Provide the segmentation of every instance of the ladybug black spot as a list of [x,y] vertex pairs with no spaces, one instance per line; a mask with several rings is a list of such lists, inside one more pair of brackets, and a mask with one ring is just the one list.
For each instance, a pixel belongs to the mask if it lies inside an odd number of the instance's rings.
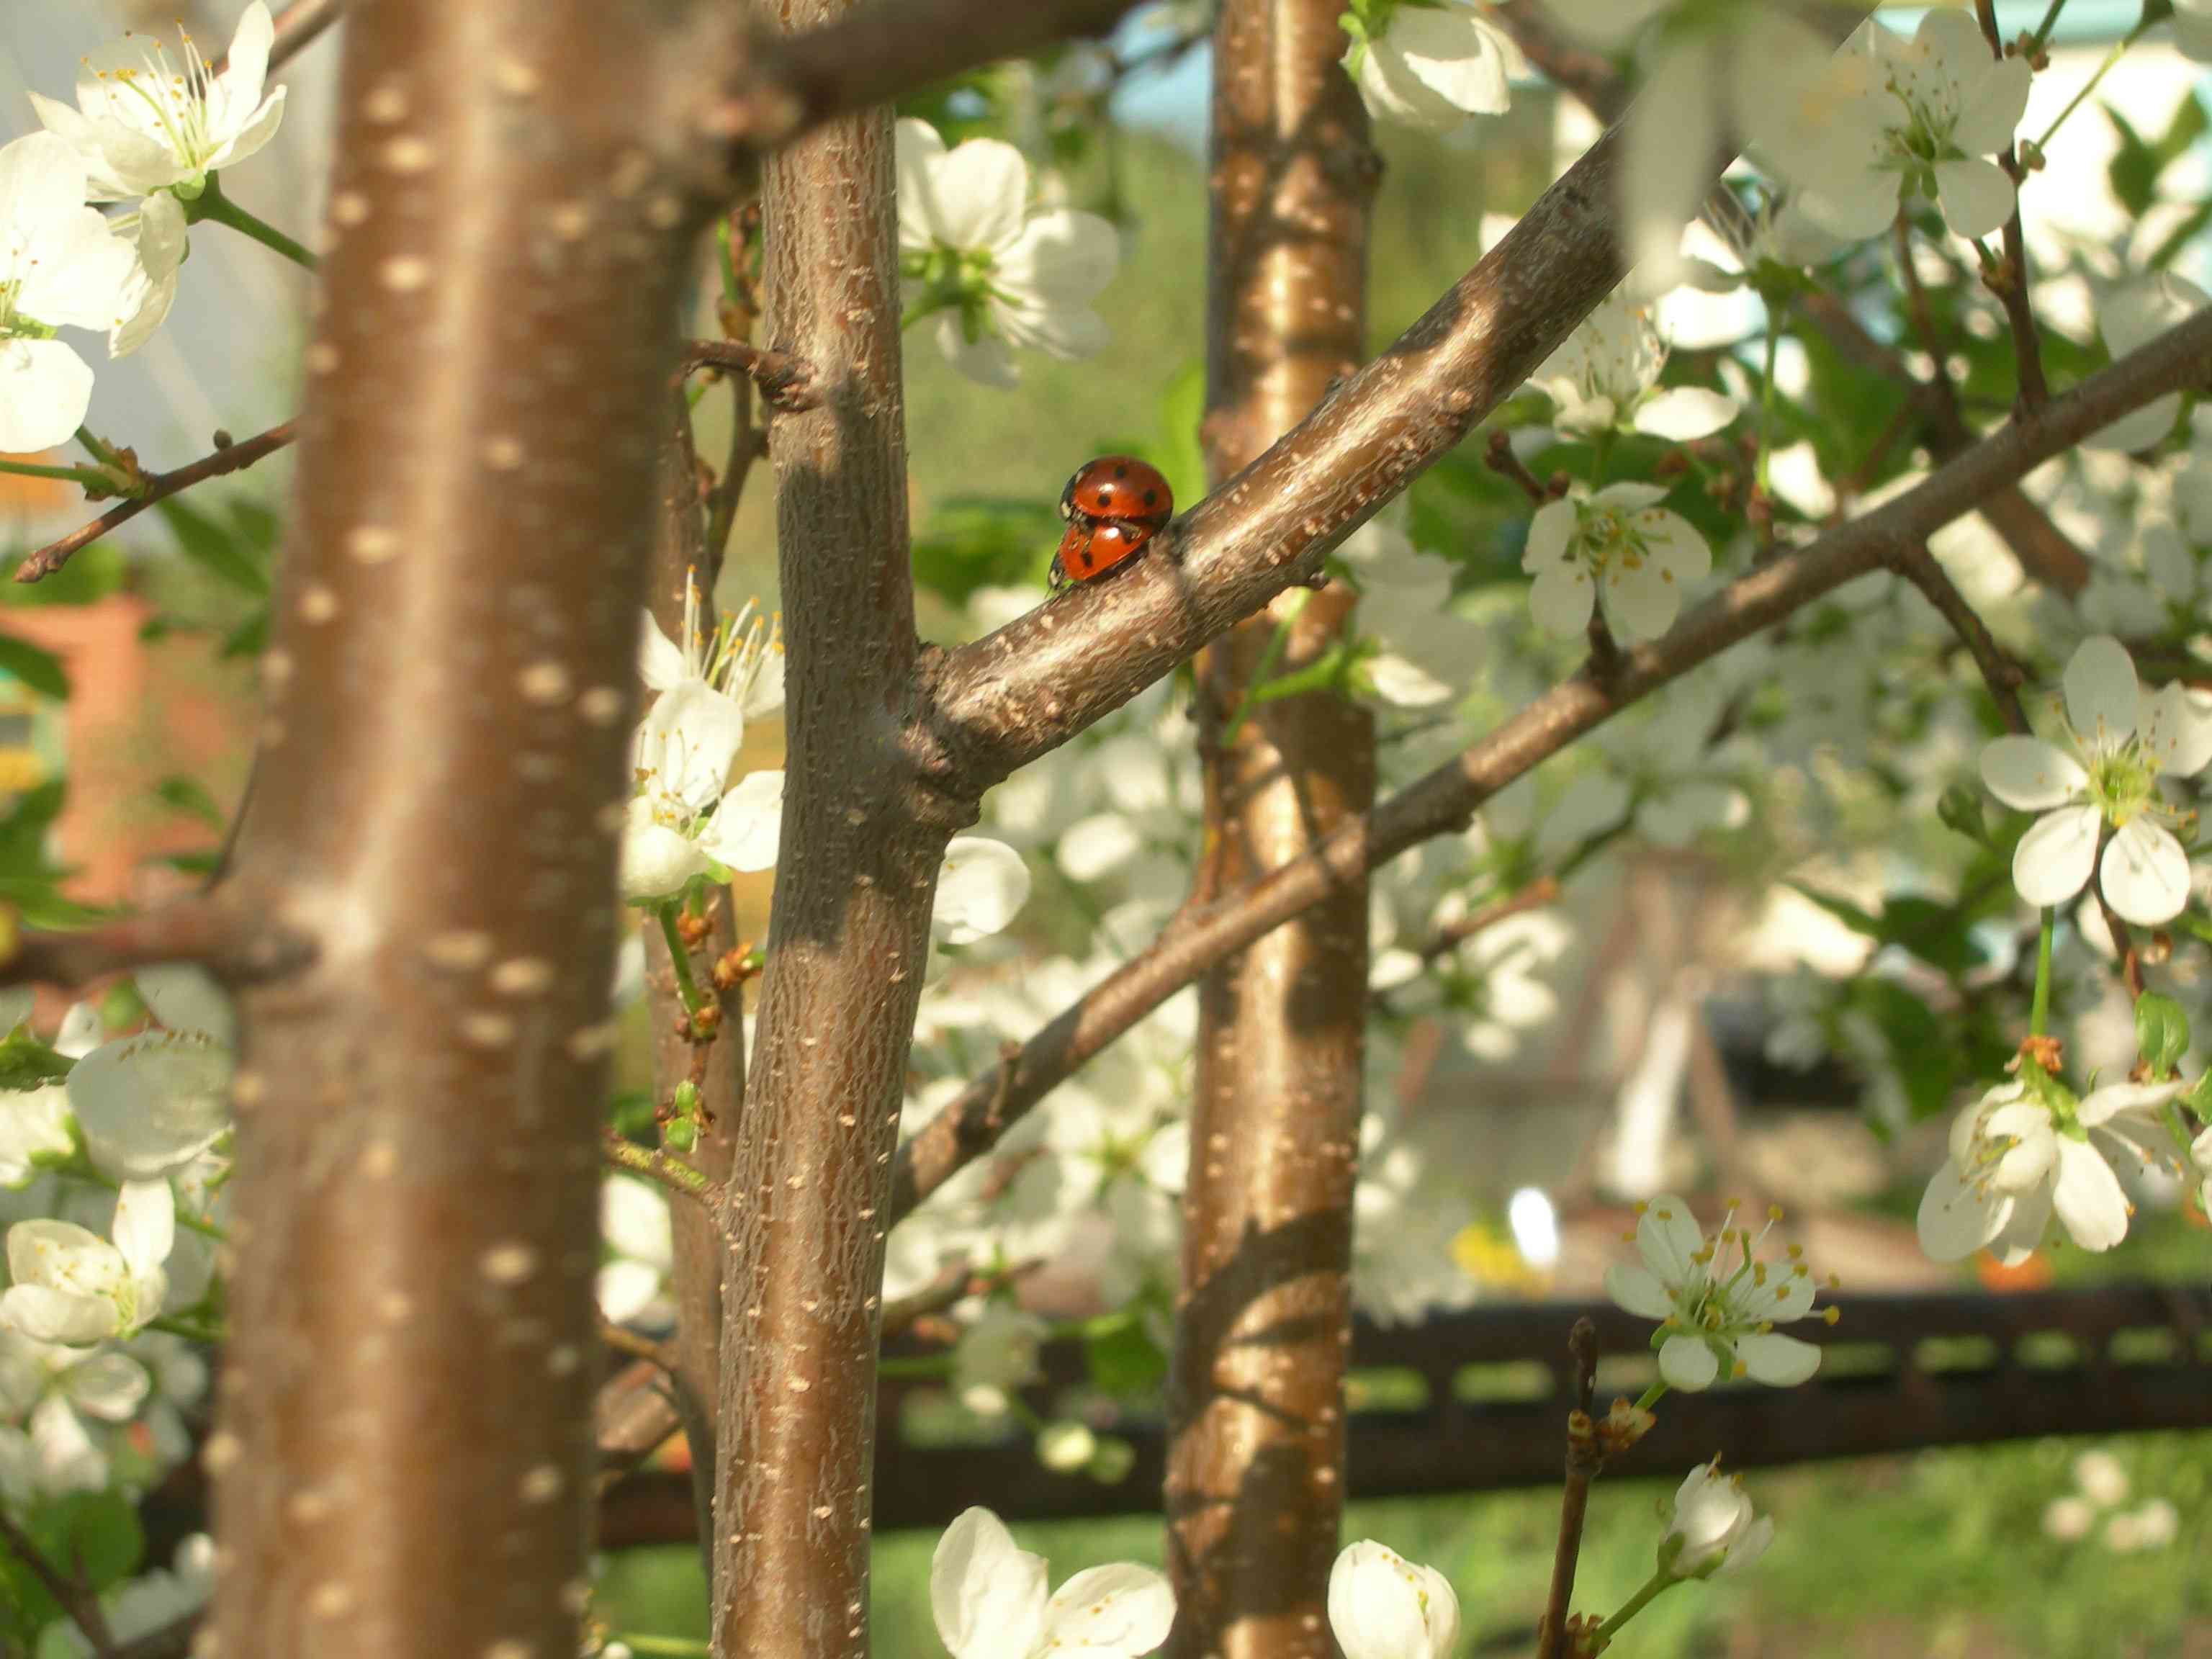
[[1114,475],[1118,479],[1127,478],[1127,469],[1126,465],[1117,465],[1114,470]]
[[1142,499],[1144,506],[1148,508],[1157,506],[1158,492],[1152,489],[1146,489],[1143,494]]

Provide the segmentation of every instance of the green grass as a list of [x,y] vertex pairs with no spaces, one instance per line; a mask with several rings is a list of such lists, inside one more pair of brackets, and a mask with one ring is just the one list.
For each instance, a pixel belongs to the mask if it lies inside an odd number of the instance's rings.
[[[1767,1556],[1742,1576],[1679,1588],[1652,1605],[1611,1650],[1622,1659],[1731,1659],[1739,1655],[1790,1655],[1791,1659],[1889,1659],[1890,1656],[1957,1656],[1959,1659],[2154,1659],[2203,1653],[2212,1626],[2212,1577],[2202,1570],[2212,1546],[2212,1433],[2095,1441],[2046,1441],[1749,1474],[1753,1498],[1778,1517],[1779,1534]],[[1527,1652],[1543,1595],[1557,1522],[1555,1492],[1354,1504],[1344,1535],[1376,1538],[1449,1574],[1463,1603],[1462,1654]],[[2092,1537],[2069,1545],[2046,1538],[2039,1522],[2049,1500],[2073,1490],[2072,1458],[2098,1443],[2118,1454],[2132,1477],[2130,1504],[2164,1496],[2181,1512],[2181,1534],[2167,1550],[2120,1557]],[[1663,1479],[1601,1480],[1593,1496],[1577,1609],[1609,1612],[1648,1575],[1665,1499],[1680,1474]],[[612,1560],[601,1587],[601,1611],[620,1628],[699,1637],[705,1630],[695,1553],[681,1548],[633,1552]],[[874,1651],[879,1659],[935,1659],[927,1581],[933,1536],[900,1533],[879,1540],[875,1558]],[[1157,1522],[1130,1520],[1016,1526],[1023,1546],[1048,1556],[1055,1583],[1085,1566],[1117,1559],[1161,1560]]]

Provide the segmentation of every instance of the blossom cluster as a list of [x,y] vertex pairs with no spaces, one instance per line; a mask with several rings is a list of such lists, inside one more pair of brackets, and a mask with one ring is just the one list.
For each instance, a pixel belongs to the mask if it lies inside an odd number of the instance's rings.
[[[0,147],[0,449],[31,453],[68,442],[86,418],[94,374],[58,331],[65,327],[107,331],[110,356],[122,356],[142,347],[168,315],[187,250],[189,222],[222,169],[251,157],[274,137],[283,113],[284,89],[264,92],[274,24],[264,0],[254,0],[243,14],[222,71],[214,72],[187,32],[174,58],[162,43],[135,37],[85,59],[71,106],[33,93],[32,102],[45,129]],[[111,218],[98,204],[119,204],[126,210]]]

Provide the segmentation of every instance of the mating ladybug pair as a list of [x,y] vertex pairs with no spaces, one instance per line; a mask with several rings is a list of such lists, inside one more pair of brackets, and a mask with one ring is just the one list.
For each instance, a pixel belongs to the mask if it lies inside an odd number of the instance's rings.
[[1051,567],[1052,587],[1097,578],[1130,560],[1173,516],[1173,498],[1169,484],[1158,469],[1128,456],[1108,456],[1088,462],[1071,477],[1061,496],[1060,511],[1068,526]]

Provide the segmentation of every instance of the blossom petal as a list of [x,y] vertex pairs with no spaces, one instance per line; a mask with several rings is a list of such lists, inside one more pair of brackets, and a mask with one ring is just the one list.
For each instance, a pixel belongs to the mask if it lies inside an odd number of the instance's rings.
[[67,443],[84,421],[94,383],[93,371],[70,346],[58,339],[18,338],[0,343],[0,451],[33,453]]
[[1530,573],[1538,573],[1567,556],[1577,522],[1577,510],[1571,501],[1552,501],[1539,509],[1532,519],[1524,545],[1522,568]]
[[1923,1194],[1917,1216],[1917,1229],[1923,1252],[1936,1262],[1961,1261],[1984,1246],[2002,1231],[2015,1201],[2010,1194],[1990,1194],[1963,1176],[1958,1164],[1947,1159],[1931,1179]]
[[1578,561],[1560,560],[1540,569],[1530,590],[1531,615],[1540,628],[1551,635],[1565,638],[1578,635],[1588,628],[1596,591],[1588,569]]
[[2169,830],[2140,815],[2122,826],[2107,843],[2100,867],[2100,888],[2115,912],[2125,921],[2144,926],[2157,926],[2171,920],[2186,907],[2190,891],[2191,871],[2186,852]]
[[1035,214],[1024,223],[1014,240],[994,255],[991,274],[992,284],[1011,301],[1057,310],[1085,307],[1112,280],[1119,262],[1120,236],[1114,224],[1096,214],[1056,208]]
[[2212,763],[2212,698],[2200,702],[2189,689],[2175,683],[2143,696],[2139,708],[2138,729],[2140,738],[2163,775],[2185,778],[2195,776]]
[[1799,1339],[1778,1334],[1763,1333],[1744,1336],[1735,1343],[1737,1354],[1753,1380],[1769,1386],[1792,1387],[1805,1382],[1816,1371],[1820,1362],[1820,1348]]
[[1611,1299],[1626,1310],[1645,1319],[1663,1320],[1673,1312],[1673,1300],[1666,1287],[1648,1269],[1632,1264],[1616,1263],[1607,1267],[1604,1277],[1605,1288]]
[[946,147],[938,131],[927,123],[913,118],[901,118],[895,126],[895,166],[900,244],[904,252],[927,252],[937,240],[931,173],[946,154]]
[[1167,1580],[1156,1571],[1128,1562],[1090,1568],[1070,1577],[1048,1601],[1042,1635],[1053,1653],[1126,1659],[1152,1651],[1164,1642],[1174,1620],[1175,1599]]
[[939,878],[932,918],[933,929],[950,943],[966,945],[1003,931],[1025,902],[1032,881],[1025,862],[1014,848],[983,836],[955,837],[948,845],[945,864]]
[[2062,1137],[2059,1141],[2059,1164],[2052,1201],[2058,1215],[2076,1245],[2089,1251],[2104,1251],[2120,1243],[2127,1231],[2130,1206],[2115,1175],[2101,1154],[2086,1141]]
[[1346,1659],[1449,1659],[1456,1642],[1460,1610],[1449,1582],[1430,1568],[1407,1561],[1379,1542],[1360,1540],[1340,1552],[1329,1574],[1327,1603],[1331,1628]]
[[1042,1638],[1047,1596],[1047,1566],[1043,1558],[1019,1550],[1004,1524],[988,1510],[971,1507],[946,1528],[933,1554],[930,1586],[933,1613],[938,1633],[953,1659],[1005,1659],[1007,1655],[1029,1656]]
[[2103,817],[2097,807],[2087,805],[2058,808],[2045,814],[2025,834],[2016,848],[2013,866],[2014,884],[2024,900],[2038,907],[2053,906],[2074,896],[2087,884],[2095,862]]
[[664,632],[648,608],[641,611],[641,623],[639,661],[641,676],[647,688],[658,691],[666,691],[684,678],[692,677],[692,669],[684,649]]
[[2002,228],[2011,217],[2016,204],[2016,191],[2012,180],[1995,161],[1980,156],[1936,162],[1934,170],[1944,218],[1956,234],[1967,238],[1985,238]]
[[620,854],[619,888],[625,902],[644,903],[674,896],[694,878],[707,872],[708,859],[694,841],[655,817],[653,799],[642,795],[631,799]]
[[778,857],[785,787],[785,772],[778,768],[750,773],[726,793],[699,838],[701,850],[732,872],[755,872],[773,867]]
[[2063,679],[2068,721],[2083,744],[2097,753],[2108,750],[2132,735],[2139,711],[2139,684],[2132,658],[2118,641],[2106,634],[2086,639],[2071,657]]
[[205,1151],[229,1127],[228,1088],[234,1064],[228,1051],[202,1035],[156,1032],[106,1043],[76,1063],[66,1080],[70,1102],[94,1162],[106,1173],[126,1180],[151,1180],[181,1167]]
[[1986,156],[2007,149],[2012,143],[2018,126],[2026,112],[2032,86],[2032,70],[2025,58],[2010,56],[1987,63],[1962,89],[1966,93],[1952,133],[1953,143],[1970,155]]
[[1700,1391],[1711,1386],[1719,1374],[1719,1363],[1710,1345],[1702,1337],[1681,1334],[1668,1337],[1659,1350],[1658,1364],[1662,1376],[1671,1387],[1688,1392]]
[[36,1284],[16,1283],[0,1296],[0,1327],[9,1327],[34,1340],[77,1346],[94,1345],[118,1333],[118,1310],[112,1302]]
[[1017,148],[1000,139],[971,138],[952,149],[928,169],[929,215],[938,240],[953,248],[966,251],[991,251],[1013,245],[1021,230],[1027,202],[1029,177],[1027,161]]
[[2087,787],[2087,773],[2071,756],[2038,738],[2007,734],[1985,745],[1980,757],[1980,773],[1985,785],[1998,800],[2014,809],[2039,811],[2059,806],[2079,798]]
[[167,1180],[125,1182],[120,1190],[112,1229],[115,1245],[134,1273],[144,1273],[167,1261],[174,1243],[174,1195]]
[[970,340],[961,314],[949,310],[939,314],[935,328],[937,343],[943,356],[955,370],[973,381],[1002,390],[1009,390],[1019,386],[1019,374],[1006,341],[987,331]]
[[1639,432],[1678,442],[1704,438],[1723,429],[1735,419],[1739,410],[1735,400],[1707,388],[1684,386],[1666,389],[1644,402],[1636,411],[1633,424]]

